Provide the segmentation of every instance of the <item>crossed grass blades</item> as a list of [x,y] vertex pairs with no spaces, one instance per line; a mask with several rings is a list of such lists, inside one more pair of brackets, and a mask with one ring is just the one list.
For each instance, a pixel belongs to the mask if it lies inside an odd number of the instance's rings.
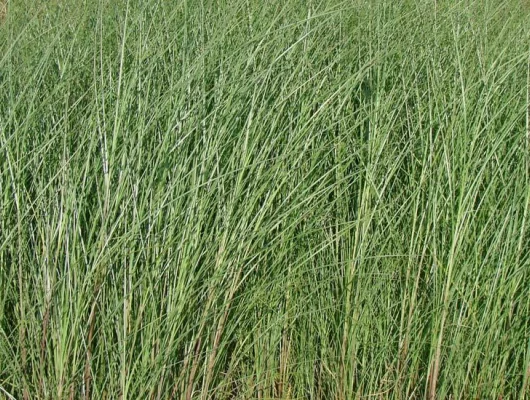
[[11,1],[0,30],[0,397],[20,399],[197,399],[528,398],[530,370],[530,244],[529,42],[530,18],[525,1],[470,0],[460,1],[262,1],[249,0],[53,1]]

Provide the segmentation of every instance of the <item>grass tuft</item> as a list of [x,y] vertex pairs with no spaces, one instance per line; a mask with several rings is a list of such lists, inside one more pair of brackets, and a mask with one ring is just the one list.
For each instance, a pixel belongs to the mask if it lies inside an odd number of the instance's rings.
[[12,399],[212,399],[519,398],[530,397],[530,48],[530,15],[523,0],[401,1],[180,1],[54,1],[20,2],[0,3],[0,162],[0,395]]

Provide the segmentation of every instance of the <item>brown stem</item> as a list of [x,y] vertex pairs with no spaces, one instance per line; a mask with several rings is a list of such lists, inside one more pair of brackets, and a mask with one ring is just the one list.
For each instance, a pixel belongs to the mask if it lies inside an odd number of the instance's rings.
[[241,267],[236,275],[229,293],[224,312],[219,322],[215,335],[212,352],[210,353],[206,375],[204,387],[206,391],[202,393],[202,398],[205,399],[208,397],[205,397],[213,374],[213,369],[215,364],[215,360],[224,328],[233,299],[238,286],[238,282],[241,275],[243,269]]
[[6,18],[7,14],[7,0],[0,0],[0,22],[1,22]]
[[91,371],[92,345],[94,332],[95,328],[95,321],[97,306],[97,296],[98,289],[92,304],[91,311],[89,318],[89,327],[87,349],[86,360],[84,374],[84,383],[85,387],[84,398],[86,400],[90,400],[90,396],[91,378],[92,380]]
[[195,376],[198,366],[199,355],[202,343],[202,341],[200,337],[199,336],[197,343],[194,355],[193,363],[192,364],[192,369],[189,378],[186,393],[186,400],[191,400],[192,397],[194,380]]
[[[43,319],[43,324],[41,341],[40,346],[40,352],[41,368],[44,368],[46,364],[45,355],[46,357],[47,338],[47,334],[49,322],[50,312],[50,305],[48,301]],[[39,389],[42,397],[45,397],[44,390],[44,374],[41,375],[40,382],[40,387]]]

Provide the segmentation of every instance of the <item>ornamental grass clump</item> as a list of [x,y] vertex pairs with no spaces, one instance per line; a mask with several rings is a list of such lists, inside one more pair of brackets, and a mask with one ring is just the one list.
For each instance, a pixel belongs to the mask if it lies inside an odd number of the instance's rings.
[[524,399],[530,395],[530,143],[529,138],[530,14],[522,12],[520,0],[436,2],[429,0],[384,1],[160,1],[60,1],[10,2],[9,15],[0,26],[0,394],[10,399],[217,399],[505,398]]

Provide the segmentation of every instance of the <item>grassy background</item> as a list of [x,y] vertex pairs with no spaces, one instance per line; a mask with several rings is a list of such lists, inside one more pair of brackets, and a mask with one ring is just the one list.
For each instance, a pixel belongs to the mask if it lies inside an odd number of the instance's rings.
[[8,15],[0,27],[0,397],[23,399],[282,399],[433,398],[528,398],[530,394],[530,98],[530,5],[523,0],[289,1],[225,0],[146,1],[106,0],[11,1]]

